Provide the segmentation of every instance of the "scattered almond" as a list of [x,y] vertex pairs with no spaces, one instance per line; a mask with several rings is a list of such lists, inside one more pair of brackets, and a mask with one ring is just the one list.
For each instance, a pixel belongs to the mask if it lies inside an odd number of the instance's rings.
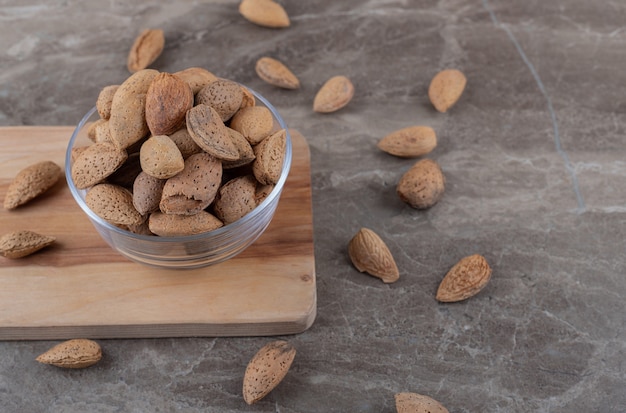
[[320,113],[327,113],[334,112],[346,106],[351,100],[354,94],[354,87],[350,79],[345,76],[334,76],[326,81],[319,90],[314,98],[313,107],[313,111]]
[[393,283],[399,279],[399,271],[391,253],[384,241],[373,231],[367,228],[361,228],[357,234],[350,240],[348,251],[353,265],[361,272],[366,272],[371,275],[381,279],[384,283]]
[[95,341],[87,339],[72,339],[58,344],[37,357],[36,361],[44,364],[48,364],[64,368],[71,368],[75,369],[88,367],[97,363],[102,357],[102,351],[100,345]]
[[465,257],[452,267],[443,279],[438,288],[436,295],[436,299],[441,302],[455,302],[467,299],[475,295],[485,287],[491,278],[492,270],[484,257],[478,254]]
[[466,85],[466,77],[461,71],[454,69],[446,69],[436,74],[431,81],[428,92],[429,99],[438,112],[445,112],[453,106],[458,101],[462,94]]
[[243,397],[247,404],[251,405],[259,401],[272,391],[285,377],[296,355],[296,350],[288,341],[278,340],[267,344],[260,349],[251,360],[248,365],[245,372],[243,382]]
[[173,75],[168,73],[161,72],[155,76],[150,84],[146,94],[145,117],[147,125],[152,135],[168,135],[180,129],[185,123],[186,112],[194,106],[194,95],[191,87],[188,83]]
[[404,392],[395,394],[395,401],[397,413],[448,413],[448,410],[439,402],[427,396],[418,394],[416,393]]
[[26,203],[47,191],[58,181],[63,174],[61,168],[55,163],[51,161],[42,161],[31,165],[19,171],[9,185],[4,200],[4,208],[8,210],[14,209]]
[[297,89],[301,86],[299,80],[283,63],[276,59],[269,57],[263,57],[258,59],[255,66],[255,71],[260,78],[271,85],[286,89]]
[[165,40],[163,30],[157,29],[145,29],[136,38],[129,52],[127,63],[128,70],[133,73],[145,69],[153,63],[160,55],[164,48]]
[[56,239],[55,237],[42,235],[28,230],[21,230],[8,233],[0,237],[0,251],[2,255],[8,258],[15,259],[24,257],[34,253],[52,244]]
[[425,126],[412,126],[397,130],[387,135],[377,143],[379,149],[392,155],[405,158],[418,157],[429,153],[437,146],[437,138],[435,132],[431,127]]
[[443,196],[445,188],[445,178],[437,162],[430,159],[423,159],[414,164],[401,178],[397,186],[396,191],[401,200],[416,209],[426,209],[431,207],[437,203]]
[[282,28],[290,26],[289,16],[280,4],[272,0],[243,0],[239,6],[239,11],[242,16],[249,21],[260,26],[271,28]]

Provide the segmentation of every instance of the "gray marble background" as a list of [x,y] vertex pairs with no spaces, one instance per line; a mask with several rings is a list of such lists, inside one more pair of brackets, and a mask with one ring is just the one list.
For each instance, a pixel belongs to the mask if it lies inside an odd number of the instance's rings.
[[[293,21],[289,29],[273,30],[251,25],[237,13],[237,0],[156,2],[152,1],[0,0],[0,125],[73,125],[93,105],[101,87],[127,78],[126,57],[135,35],[145,27],[164,29],[166,49],[152,67],[167,72],[198,65],[257,89],[274,103],[290,126],[303,132],[311,148],[318,302],[318,318],[307,332],[287,337],[299,351],[287,378],[265,399],[251,408],[241,398],[241,379],[247,362],[268,337],[102,340],[105,356],[100,364],[82,371],[67,371],[40,365],[33,359],[55,342],[0,342],[0,412],[394,412],[393,393],[407,390],[432,396],[453,412],[626,412],[626,285],[625,274],[626,168],[626,2],[611,0],[459,0],[281,1]],[[435,128],[440,144],[429,156],[440,162],[448,183],[441,203],[426,211],[411,210],[395,196],[395,183],[414,160],[399,160],[377,150],[375,143],[389,131],[418,123]],[[354,270],[347,256],[347,241],[361,226],[372,228],[387,241],[401,270],[401,279],[390,286]],[[474,253],[482,253],[494,268],[491,282],[476,298],[445,306],[433,300],[439,281],[456,260]],[[432,75],[446,67],[457,67],[466,73],[469,85],[459,103],[447,114],[436,113],[425,96]],[[312,99],[324,80],[339,73],[351,77],[357,91],[351,104],[337,113],[324,115],[312,112]],[[282,92],[262,82],[254,72],[254,62],[265,54],[282,60],[300,77],[302,89]]]

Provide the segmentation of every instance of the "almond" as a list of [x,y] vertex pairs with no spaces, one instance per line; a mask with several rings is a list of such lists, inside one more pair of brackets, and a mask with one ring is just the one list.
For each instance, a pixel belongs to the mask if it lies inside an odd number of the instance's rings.
[[455,302],[467,299],[475,295],[484,288],[491,278],[492,270],[484,257],[478,254],[465,257],[452,267],[443,279],[438,288],[436,295],[436,299],[441,302]]
[[320,113],[329,113],[334,112],[346,106],[351,100],[354,94],[354,87],[350,79],[345,76],[334,76],[326,81],[319,90],[314,98],[313,107],[313,111]]
[[243,0],[239,6],[239,11],[242,16],[249,21],[260,26],[272,28],[282,28],[290,26],[290,21],[286,12],[282,6],[274,1],[270,0]]
[[427,396],[418,394],[416,393],[404,392],[395,394],[395,401],[397,413],[448,413],[447,409],[437,401]]
[[219,79],[213,73],[203,68],[197,67],[191,67],[174,73],[174,75],[178,77],[189,84],[193,91],[194,95],[200,90],[207,85],[212,82]]
[[133,226],[141,224],[145,218],[134,208],[132,195],[130,191],[122,187],[116,185],[103,183],[93,186],[87,193],[85,197],[85,202],[92,211],[105,220],[114,225],[122,225]]
[[169,237],[173,237],[191,235],[211,231],[223,226],[223,223],[216,217],[208,212],[202,210],[197,213],[192,215],[178,215],[162,213],[157,211],[151,214],[148,221],[149,228],[152,233],[160,236]]
[[249,141],[251,145],[256,145],[270,134],[274,125],[274,120],[272,114],[268,108],[263,106],[252,106],[250,107],[241,108],[233,117],[230,123],[230,127],[240,133]]
[[243,100],[243,90],[237,83],[227,80],[221,79],[210,83],[198,92],[195,99],[196,105],[203,104],[210,106],[219,114],[222,121],[225,122],[231,118],[240,108]]
[[254,95],[249,89],[243,86],[241,86],[242,92],[243,92],[242,103],[240,109],[242,108],[254,106],[256,105],[256,99]]
[[133,73],[145,69],[159,57],[164,48],[165,40],[163,30],[157,29],[145,29],[137,36],[129,52],[127,63],[128,70]]
[[261,141],[259,144],[254,147],[254,153],[256,158],[253,162],[252,166],[253,174],[260,183],[265,185],[277,183],[281,175],[282,170],[285,157],[287,135],[285,129],[282,129]]
[[282,340],[278,340],[269,343],[262,347],[249,362],[245,371],[243,382],[243,397],[247,404],[251,405],[259,401],[272,391],[285,377],[296,355],[296,350],[289,342]]
[[396,188],[396,191],[401,200],[416,209],[426,209],[431,207],[437,203],[443,196],[445,188],[445,178],[437,162],[430,159],[423,159],[414,164],[400,179]]
[[71,168],[71,177],[75,185],[79,189],[85,189],[102,181],[113,173],[128,159],[127,151],[118,149],[114,144],[107,142],[97,143],[90,146],[80,153],[77,157]]
[[180,151],[174,142],[166,135],[151,136],[141,147],[140,154],[140,161],[142,170],[153,177],[161,179],[166,179],[172,177],[183,170],[184,166],[184,160]]
[[348,251],[353,265],[361,272],[365,272],[380,279],[385,283],[393,283],[399,279],[399,271],[391,253],[384,241],[373,231],[367,228],[361,228],[357,234],[350,240]]
[[232,141],[237,148],[239,155],[239,159],[232,161],[222,161],[222,165],[224,169],[231,169],[239,167],[245,165],[249,164],[254,161],[256,156],[252,147],[246,138],[241,134],[232,128],[228,128]]
[[194,154],[202,152],[202,150],[193,139],[185,126],[179,130],[169,135],[170,139],[175,143],[182,155],[184,159],[185,159]]
[[255,66],[255,71],[260,78],[271,85],[287,89],[297,89],[301,86],[299,80],[282,62],[270,57],[263,57],[258,59]]
[[219,159],[230,161],[239,159],[239,151],[233,142],[227,129],[220,116],[215,109],[207,105],[201,104],[195,106],[187,112],[186,121],[188,131],[190,135],[199,147],[209,154]]
[[257,182],[255,178],[249,174],[245,176],[237,177],[232,179],[220,187],[213,208],[216,216],[225,224],[231,223],[239,219],[253,210],[256,206],[256,188]]
[[446,69],[436,74],[431,81],[428,92],[429,99],[437,111],[444,113],[454,105],[458,101],[462,94],[466,85],[466,77],[461,71],[454,69]]
[[157,178],[142,171],[134,180],[132,193],[133,197],[133,204],[135,208],[140,214],[145,215],[159,210],[159,206],[163,190],[166,180]]
[[19,171],[9,185],[4,200],[4,208],[8,210],[14,209],[26,203],[47,191],[59,180],[62,175],[62,170],[57,164],[51,161],[42,161],[31,165]]
[[96,103],[96,106],[98,113],[102,119],[107,120],[110,118],[112,101],[115,93],[119,87],[119,85],[111,85],[103,87],[99,93]]
[[8,233],[0,237],[0,251],[4,257],[15,259],[25,257],[50,245],[55,241],[56,237],[42,235],[28,230],[21,230]]
[[191,86],[187,83],[174,75],[167,73],[160,73],[155,76],[150,84],[146,94],[145,116],[147,125],[152,135],[168,135],[180,129],[185,123],[186,112],[194,106],[194,95]]
[[87,339],[72,339],[58,344],[36,358],[38,362],[64,368],[84,368],[96,364],[102,357],[102,353],[100,345],[95,341]]
[[437,146],[437,138],[435,132],[431,127],[425,126],[412,126],[397,130],[387,135],[378,142],[377,146],[381,150],[392,155],[405,158],[418,157],[429,153]]

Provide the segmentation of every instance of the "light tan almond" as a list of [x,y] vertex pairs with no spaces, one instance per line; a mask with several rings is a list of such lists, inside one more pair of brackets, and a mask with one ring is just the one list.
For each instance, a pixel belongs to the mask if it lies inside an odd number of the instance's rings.
[[239,219],[253,210],[256,206],[256,189],[257,181],[253,176],[248,175],[237,177],[232,179],[220,187],[213,206],[213,210],[216,216],[225,224],[231,223]]
[[431,207],[437,203],[443,196],[445,189],[445,178],[441,169],[438,163],[431,159],[422,159],[412,166],[400,179],[396,188],[396,191],[401,200],[416,209],[426,209]]
[[278,60],[270,57],[263,57],[258,59],[255,66],[255,70],[257,74],[261,79],[270,84],[281,88],[290,89],[298,89],[300,86],[300,81],[291,71],[287,66]]
[[365,272],[380,279],[386,283],[393,283],[399,279],[399,271],[392,255],[389,249],[382,239],[373,231],[367,228],[361,228],[357,234],[350,240],[348,251],[353,265],[361,272]]
[[253,23],[264,27],[275,28],[282,28],[290,26],[289,16],[280,4],[272,0],[242,0],[239,6],[239,11],[244,18]]
[[239,159],[239,151],[232,141],[231,136],[228,130],[217,111],[208,105],[200,104],[195,106],[187,112],[186,123],[189,134],[199,147],[209,154],[221,160],[232,161]]
[[133,73],[146,68],[152,64],[161,54],[164,48],[165,39],[163,30],[157,29],[145,29],[137,36],[129,52],[127,63],[128,70]]
[[264,139],[258,144],[254,148],[255,159],[252,164],[252,170],[255,177],[261,184],[268,185],[273,185],[277,183],[281,175],[286,151],[286,130],[282,129]]
[[36,358],[38,362],[64,368],[71,368],[75,369],[88,367],[93,365],[102,359],[102,351],[100,345],[95,341],[87,339],[72,339],[56,345]]
[[425,126],[412,126],[397,130],[387,135],[379,141],[377,145],[379,149],[392,155],[405,158],[418,157],[429,153],[437,146],[437,139],[435,131],[431,127]]
[[179,215],[162,213],[157,211],[151,214],[148,221],[150,231],[154,234],[165,237],[173,237],[191,235],[212,231],[223,226],[223,223],[216,217],[208,212],[202,210],[192,215]]
[[108,142],[113,142],[111,135],[109,121],[101,118],[95,121],[90,127],[88,131],[88,135],[95,143]]
[[137,72],[128,77],[120,86],[113,97],[111,108],[111,115],[109,119],[109,125],[112,139],[115,145],[120,149],[125,149],[139,141],[147,135],[149,130],[145,117],[146,95],[152,81],[159,72],[151,69],[145,69]]
[[21,230],[8,233],[0,237],[0,251],[4,257],[15,259],[24,257],[34,253],[52,244],[56,239],[55,237],[42,235],[28,230]]
[[418,394],[416,393],[404,392],[395,394],[395,402],[397,413],[448,413],[448,410],[439,402],[427,396]]
[[102,119],[107,120],[110,118],[112,101],[115,93],[119,87],[119,85],[111,85],[103,87],[99,93],[96,104],[97,111],[101,118]]
[[354,87],[350,79],[345,76],[334,76],[326,81],[319,90],[314,98],[313,107],[313,111],[320,113],[329,113],[334,112],[346,106],[351,100],[354,94]]
[[183,170],[184,166],[184,160],[180,151],[174,142],[166,135],[151,136],[141,147],[140,156],[141,169],[148,174],[159,179],[167,179],[172,177]]
[[256,99],[254,95],[249,89],[243,86],[241,86],[241,87],[243,94],[242,99],[242,103],[240,109],[242,108],[254,106],[256,105]]
[[250,361],[245,371],[243,382],[243,397],[246,403],[251,405],[257,402],[263,398],[268,394],[283,380],[292,364],[296,354],[296,350],[289,342],[282,340],[277,340],[267,344],[260,349]]
[[259,143],[271,133],[274,126],[274,120],[272,114],[268,108],[263,106],[253,106],[242,108],[233,116],[230,123],[230,127],[240,133],[249,141],[251,145],[256,145]]
[[96,185],[89,189],[85,197],[85,202],[92,211],[105,220],[115,225],[123,225],[134,226],[139,225],[144,221],[144,217],[134,208],[132,193],[128,190],[122,187],[111,184],[103,183]]
[[4,200],[4,208],[8,210],[14,209],[26,203],[47,191],[57,182],[63,174],[61,168],[55,163],[51,161],[41,161],[27,167],[18,172],[9,185]]
[[196,95],[195,100],[195,105],[204,104],[212,107],[219,114],[222,121],[226,122],[238,111],[241,106],[243,97],[243,91],[240,85],[231,81],[223,79],[219,79],[209,84],[200,90]]
[[180,129],[185,123],[186,112],[194,106],[194,95],[191,86],[186,82],[171,74],[162,72],[156,75],[153,79],[147,91],[146,98],[145,116],[147,125],[152,135],[168,135]]
[[446,69],[436,74],[431,81],[428,92],[429,99],[437,111],[444,113],[454,105],[460,98],[465,88],[467,80],[465,76],[461,71],[454,69]]
[[484,257],[478,254],[465,257],[452,267],[443,279],[438,288],[436,295],[436,299],[441,302],[455,302],[467,299],[475,295],[485,287],[491,278],[492,270]]
[[113,143],[106,142],[91,145],[79,154],[71,168],[71,177],[75,185],[79,189],[85,189],[98,183],[101,182],[115,172],[126,160],[128,156],[126,151],[118,149]]
[[191,67],[174,73],[174,75],[178,77],[189,84],[193,91],[194,95],[200,90],[207,85],[212,82],[219,79],[213,73],[203,68],[197,67]]

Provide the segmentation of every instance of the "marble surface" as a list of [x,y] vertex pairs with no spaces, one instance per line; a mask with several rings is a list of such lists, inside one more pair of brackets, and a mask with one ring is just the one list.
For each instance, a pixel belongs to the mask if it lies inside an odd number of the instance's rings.
[[[168,72],[198,65],[251,86],[273,101],[289,125],[305,134],[311,149],[318,302],[318,316],[310,330],[287,338],[299,351],[287,378],[259,404],[247,407],[241,396],[242,374],[249,359],[270,337],[103,340],[104,360],[87,370],[67,371],[37,364],[33,359],[56,342],[38,341],[0,342],[0,410],[38,412],[394,412],[394,392],[420,392],[441,401],[452,412],[626,412],[626,257],[624,250],[626,211],[626,87],[626,3],[613,0],[459,0],[281,1],[292,19],[292,27],[280,30],[262,28],[245,21],[237,12],[238,1],[105,1],[50,0],[45,2],[0,0],[0,125],[74,125],[94,102],[101,87],[121,82],[128,74],[125,63],[131,42],[142,28],[163,28],[166,38],[165,51],[151,67]],[[398,159],[378,151],[375,143],[390,131],[418,123],[434,127],[440,142],[430,156],[441,164],[448,183],[443,199],[430,210],[418,211],[405,206],[394,193],[397,180],[416,161]],[[400,268],[401,280],[389,285],[356,271],[347,257],[347,242],[360,227],[370,227],[386,240]],[[437,304],[433,296],[443,275],[460,257],[482,253],[493,267],[493,279],[479,295],[459,304]],[[425,94],[432,75],[446,67],[460,68],[468,77],[468,87],[458,104],[445,115],[434,111]],[[356,91],[353,101],[339,112],[324,115],[312,113],[312,99],[323,81],[340,73],[353,79]],[[283,60],[299,77],[303,87],[297,91],[281,91],[262,82],[254,73],[254,61],[265,54]]]

